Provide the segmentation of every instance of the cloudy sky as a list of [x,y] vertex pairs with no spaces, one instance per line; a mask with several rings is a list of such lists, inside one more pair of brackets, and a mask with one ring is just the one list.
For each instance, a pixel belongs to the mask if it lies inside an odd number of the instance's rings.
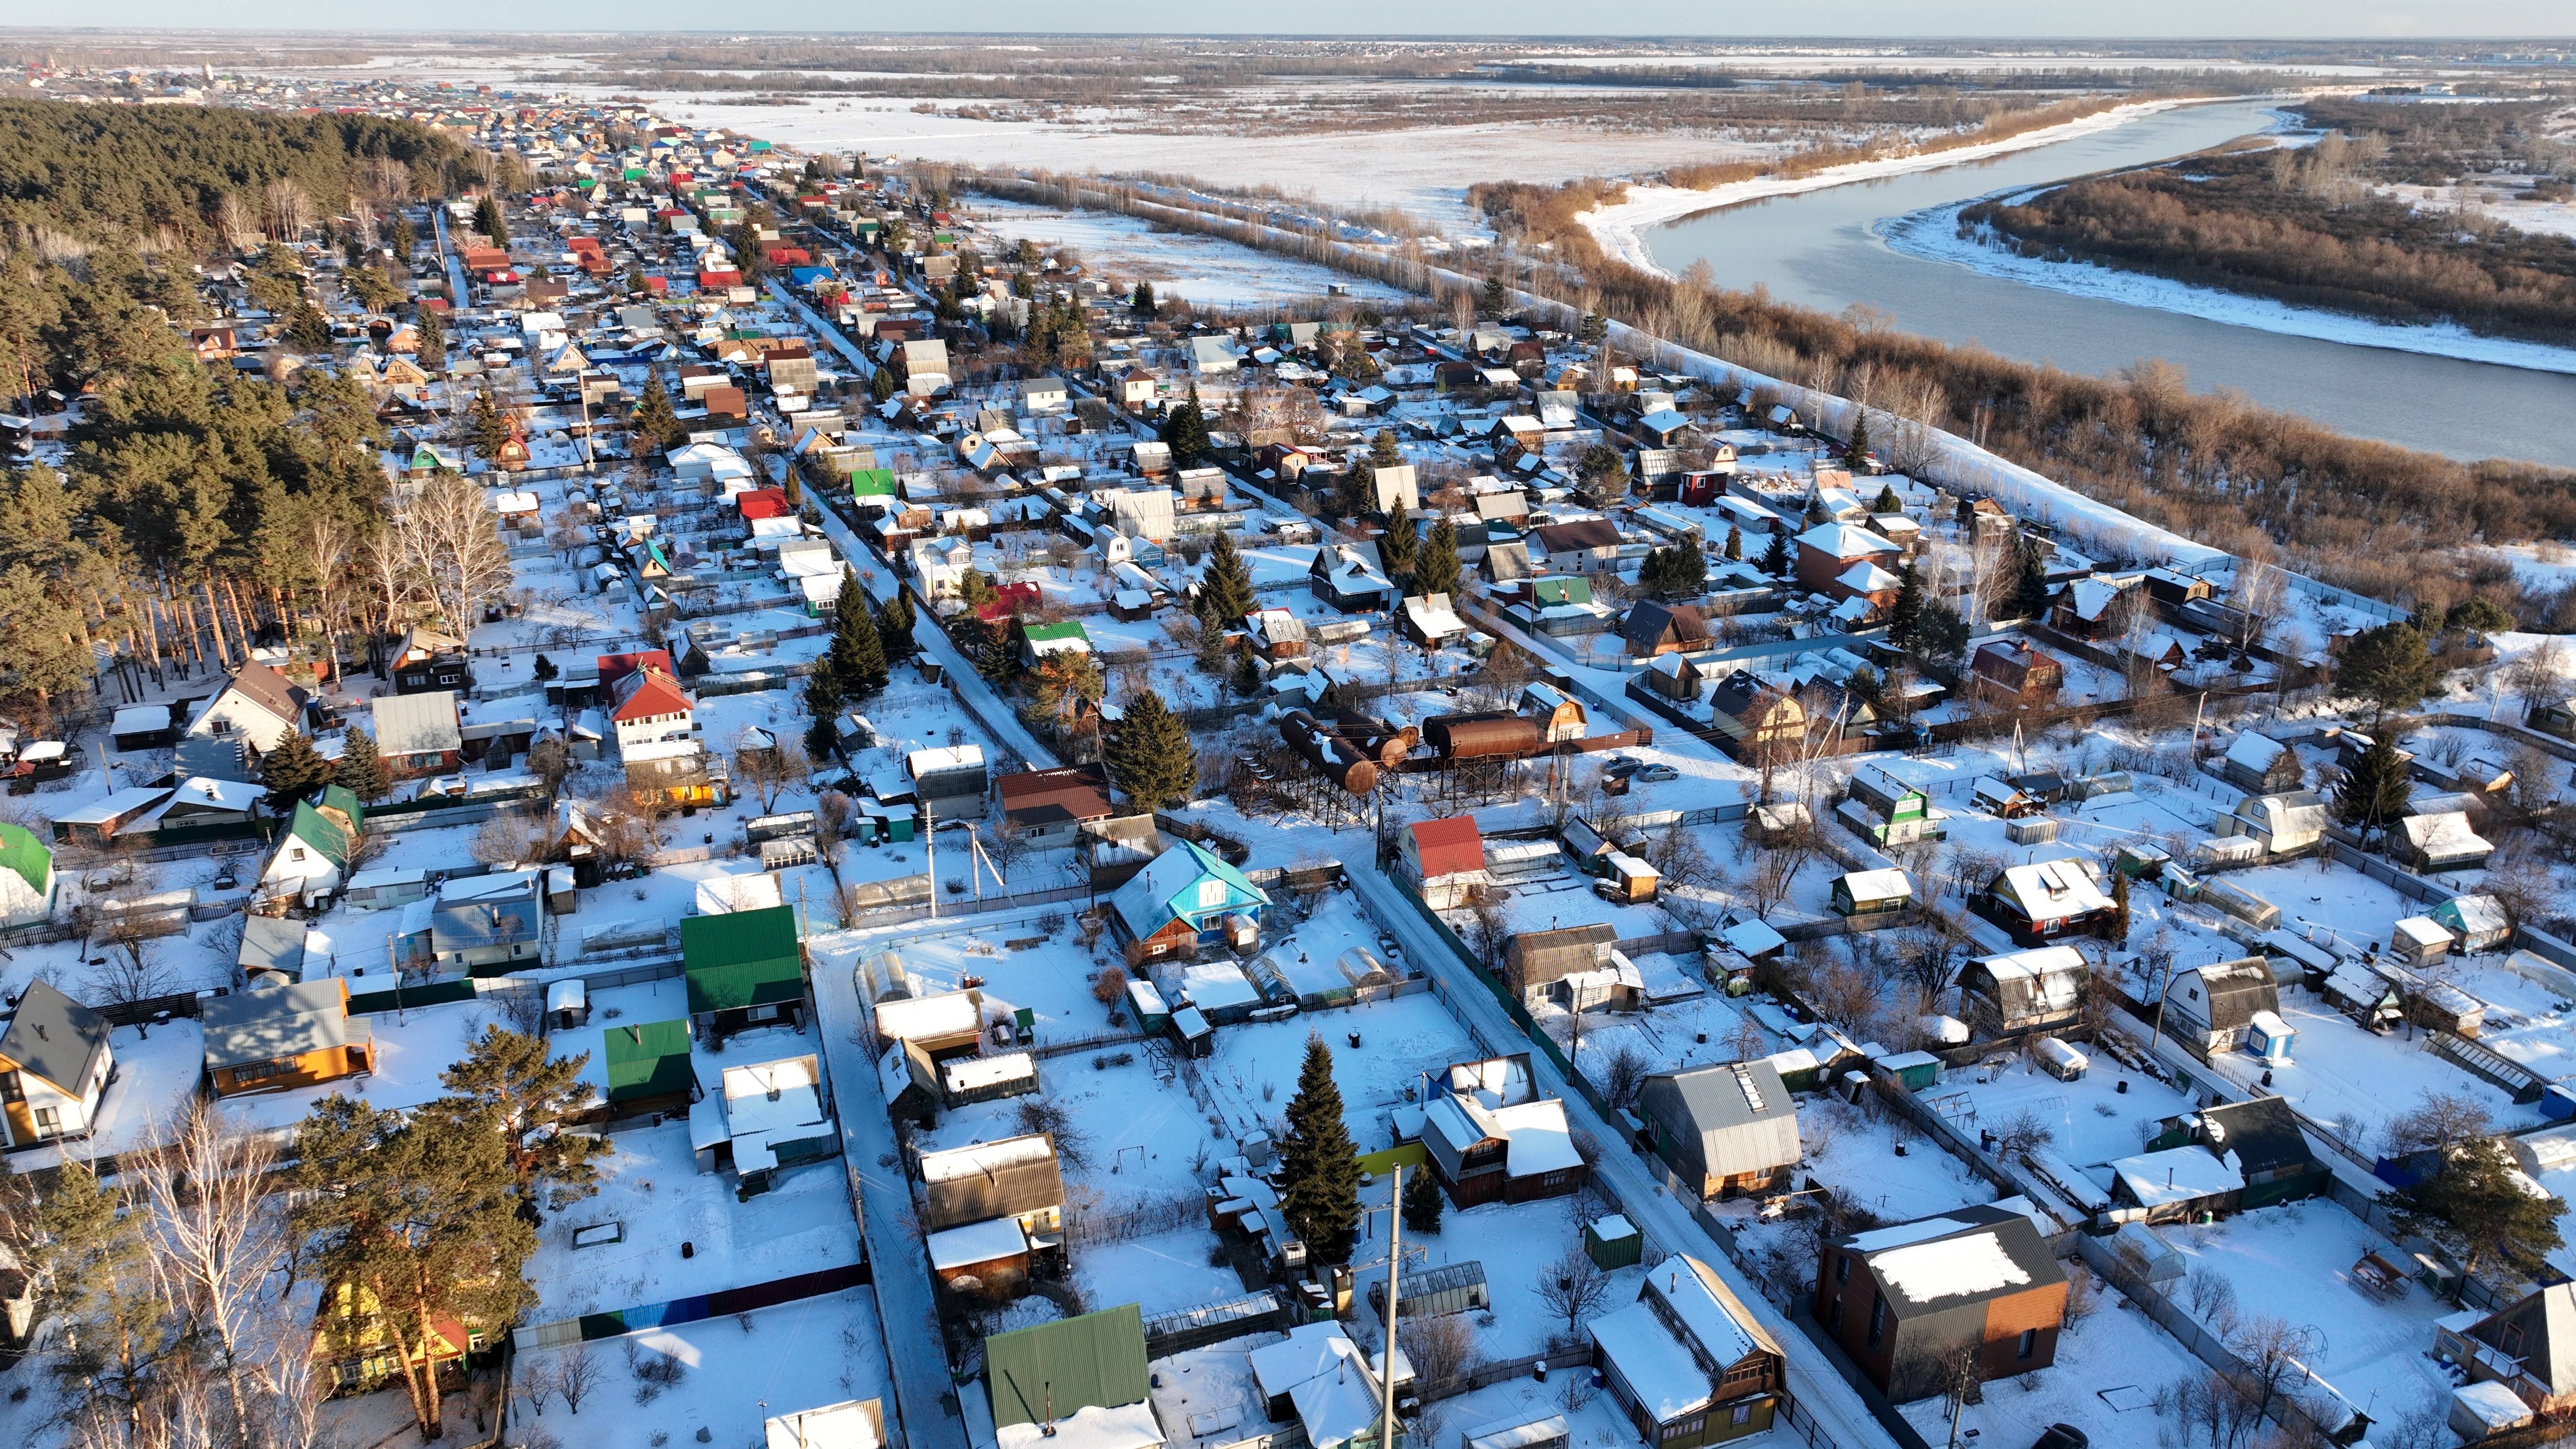
[[2153,0],[1811,0],[1789,6],[1625,0],[1484,0],[1475,4],[1421,0],[1306,0],[1269,7],[1195,0],[983,0],[969,8],[814,0],[771,0],[759,6],[709,6],[702,0],[448,0],[417,6],[352,6],[344,0],[92,0],[72,7],[0,4],[1,24],[36,25],[348,29],[721,31],[728,21],[762,31],[873,31],[938,29],[965,22],[984,32],[1386,34],[1595,35],[1754,37],[1770,35],[1871,37],[2208,36],[2246,37],[2561,36],[2576,34],[2576,5],[2566,0]]

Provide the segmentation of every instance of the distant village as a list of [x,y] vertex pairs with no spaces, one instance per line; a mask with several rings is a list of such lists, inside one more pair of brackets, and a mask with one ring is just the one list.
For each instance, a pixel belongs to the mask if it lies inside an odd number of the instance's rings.
[[[1980,493],[1934,484],[1919,427],[1864,410],[1864,437],[1830,436],[1774,389],[1671,370],[1504,296],[1472,314],[1345,291],[1273,308],[1200,307],[1058,244],[1029,213],[890,158],[817,156],[616,106],[456,86],[58,74],[46,92],[408,116],[517,163],[530,190],[413,207],[408,295],[378,310],[342,295],[340,250],[297,247],[332,343],[300,351],[235,271],[201,278],[221,315],[184,330],[208,367],[345,374],[373,396],[392,508],[469,485],[494,586],[366,659],[273,640],[186,677],[115,679],[97,715],[7,735],[0,840],[0,1129],[13,1175],[143,1162],[192,1101],[283,1142],[327,1098],[414,1112],[493,1027],[579,1062],[576,1132],[606,1144],[594,1192],[542,1216],[517,1319],[455,1318],[411,1364],[368,1300],[296,1283],[353,1446],[407,1431],[406,1372],[450,1373],[469,1442],[939,1449],[1366,1449],[1397,1435],[1473,1449],[1803,1441],[1810,1449],[2544,1443],[2576,1412],[2576,967],[2562,866],[2576,702],[2544,646],[2470,610],[2431,620],[2225,555],[2111,558]],[[0,423],[16,459],[57,458],[90,398],[46,396]],[[17,1274],[12,1383],[41,1371],[49,1327]]]

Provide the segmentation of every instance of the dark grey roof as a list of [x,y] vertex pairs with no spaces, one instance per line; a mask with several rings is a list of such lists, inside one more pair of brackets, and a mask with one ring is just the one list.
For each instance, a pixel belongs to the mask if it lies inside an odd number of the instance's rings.
[[2506,1328],[2520,1329],[2519,1345],[2512,1355],[2522,1360],[2526,1372],[2557,1395],[2576,1387],[2576,1284],[2564,1282],[2537,1289],[2468,1329],[2469,1335],[2503,1352]]
[[[2027,1216],[1992,1204],[1959,1207],[1930,1219],[1846,1235],[1835,1246],[1873,1263],[1879,1256],[1924,1244],[1989,1235],[2021,1274],[2023,1281],[1996,1283],[1990,1286],[1918,1300],[1897,1284],[1881,1282],[1891,1311],[1900,1318],[1919,1313],[1949,1311],[1966,1304],[2015,1295],[2065,1281],[2064,1273]],[[1938,1230],[1943,1223],[1956,1224],[1954,1229]]]
[[2312,1169],[2317,1165],[2288,1103],[2280,1097],[2259,1097],[2242,1102],[2208,1107],[2200,1112],[2202,1138],[2218,1153],[2235,1152],[2246,1177],[2289,1169]]
[[492,900],[469,900],[439,905],[432,916],[433,950],[444,952],[534,940],[538,933],[537,901],[526,897]]
[[[1795,1115],[1795,1104],[1775,1066],[1765,1058],[1747,1062],[1722,1064],[1678,1073],[1656,1074],[1667,1079],[1681,1107],[1688,1113],[1692,1125],[1705,1133]],[[1758,1109],[1736,1080],[1740,1069],[1762,1103]]]
[[302,983],[261,986],[204,1001],[201,1017],[204,1033],[204,1061],[208,1070],[282,1059],[371,1040],[370,1024],[347,1016],[345,984],[339,977]]
[[1711,696],[1711,707],[1731,717],[1740,718],[1748,714],[1765,691],[1761,682],[1748,671],[1739,669],[1718,683]]
[[79,1084],[85,1083],[97,1056],[107,1049],[111,1026],[98,1013],[74,1001],[41,979],[30,981],[4,1034],[0,1034],[0,1055],[23,1072],[76,1095]]
[[237,963],[246,971],[276,971],[291,976],[300,976],[303,966],[307,929],[303,922],[285,917],[251,916],[245,922]]
[[1687,646],[1707,643],[1709,636],[1704,617],[1696,606],[1650,601],[1634,603],[1624,624],[1623,636],[1634,645],[1652,645],[1662,641],[1668,631],[1677,642]]

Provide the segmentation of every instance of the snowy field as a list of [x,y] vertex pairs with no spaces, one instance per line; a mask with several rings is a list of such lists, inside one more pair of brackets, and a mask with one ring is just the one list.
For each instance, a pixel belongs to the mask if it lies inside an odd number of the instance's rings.
[[1044,247],[1065,246],[1080,254],[1092,277],[1116,279],[1123,291],[1139,280],[1152,283],[1160,302],[1186,301],[1203,306],[1245,307],[1320,298],[1334,285],[1345,286],[1354,301],[1387,303],[1408,300],[1407,294],[1380,283],[1355,278],[1335,270],[1266,253],[1224,239],[1161,229],[1137,217],[1089,210],[1068,211],[980,197],[969,208],[969,216],[1008,241],[1032,240]]
[[[2158,1416],[2152,1404],[2156,1393],[2176,1382],[2205,1373],[2207,1368],[2114,1290],[2103,1285],[2088,1318],[2060,1333],[2053,1365],[2035,1376],[1987,1383],[1981,1403],[1966,1407],[1960,1418],[1961,1443],[2013,1449],[2032,1444],[2053,1424],[2065,1423],[2085,1432],[2093,1449],[2163,1449],[2175,1442],[2173,1421]],[[1902,1407],[1905,1417],[1931,1441],[1949,1443],[1950,1424],[1945,1400],[1937,1396]],[[2084,1270],[2070,1262],[2070,1275]]]
[[1246,1023],[1216,1028],[1213,1054],[1199,1064],[1200,1076],[1235,1139],[1254,1131],[1271,1131],[1277,1141],[1288,1101],[1294,1095],[1309,1033],[1320,1034],[1332,1053],[1335,1080],[1343,1098],[1345,1122],[1363,1153],[1389,1145],[1387,1115],[1394,1109],[1419,1099],[1425,1074],[1485,1055],[1433,994],[1423,992],[1270,1023]]
[[2089,1167],[2138,1153],[2144,1140],[2162,1119],[2194,1110],[2195,1100],[2151,1078],[2124,1069],[2106,1055],[2095,1052],[2089,1073],[2074,1082],[2061,1081],[2017,1058],[1985,1080],[1978,1069],[1952,1069],[1926,1097],[1963,1097],[1974,1113],[1959,1120],[1960,1129],[1972,1136],[1982,1131],[1999,1132],[2026,1113],[2053,1135],[2045,1150],[2075,1167]]

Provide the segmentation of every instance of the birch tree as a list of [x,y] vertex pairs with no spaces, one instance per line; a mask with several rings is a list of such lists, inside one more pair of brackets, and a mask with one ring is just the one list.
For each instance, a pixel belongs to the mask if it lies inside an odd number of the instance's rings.
[[511,560],[481,491],[458,474],[440,473],[403,505],[392,521],[404,571],[417,581],[453,634],[464,639],[479,621],[484,605],[501,597],[512,583]]

